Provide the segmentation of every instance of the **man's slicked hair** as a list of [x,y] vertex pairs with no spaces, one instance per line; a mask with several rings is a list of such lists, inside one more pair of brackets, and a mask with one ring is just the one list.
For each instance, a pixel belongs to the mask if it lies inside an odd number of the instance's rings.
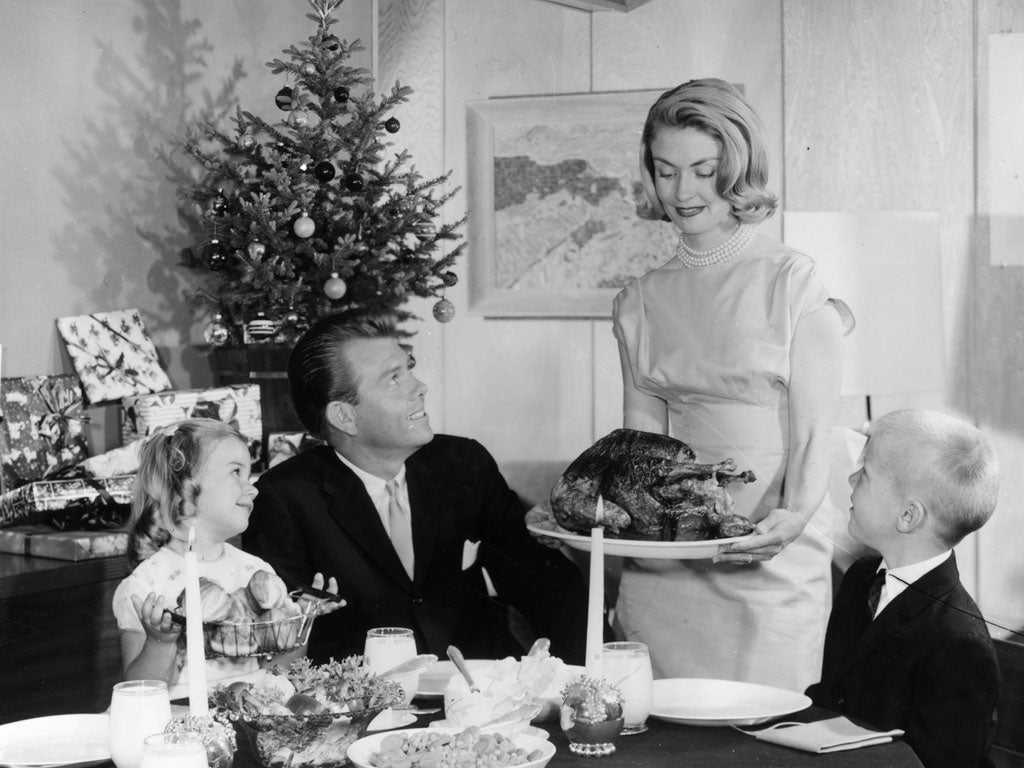
[[288,366],[288,376],[293,406],[301,422],[311,434],[324,439],[328,438],[325,420],[326,407],[330,402],[341,401],[353,404],[358,403],[356,374],[349,365],[344,349],[349,342],[360,339],[399,338],[397,314],[385,312],[351,311],[331,315],[321,319],[305,332],[292,351]]

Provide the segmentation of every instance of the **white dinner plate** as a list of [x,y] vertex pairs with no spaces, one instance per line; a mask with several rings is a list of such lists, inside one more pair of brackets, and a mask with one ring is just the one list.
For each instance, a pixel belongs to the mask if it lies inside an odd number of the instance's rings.
[[399,728],[405,728],[415,723],[417,719],[416,715],[409,712],[405,712],[389,708],[382,711],[371,721],[366,732],[372,732],[388,730]]
[[[451,660],[437,661],[420,675],[418,687],[415,695],[419,697],[434,698],[442,698],[449,679],[458,672]],[[488,668],[494,664],[495,660],[479,659],[465,660],[471,674],[475,671]]]
[[[746,539],[748,536],[685,542],[671,542],[616,539],[608,536],[604,537],[604,551],[606,555],[639,558],[668,559],[712,559],[726,545]],[[589,552],[591,548],[591,536],[571,533],[554,522],[542,524],[530,523],[526,526],[532,532],[564,541],[571,548]]]
[[800,693],[775,687],[727,680],[692,678],[673,678],[654,681],[651,715],[665,721],[690,725],[707,726],[752,725],[805,709],[812,704],[810,698]]
[[34,768],[81,766],[103,762],[111,759],[108,745],[109,719],[108,714],[71,714],[36,718],[0,725],[0,763],[17,768],[30,766]]
[[[348,748],[347,756],[351,762],[359,768],[372,768],[369,761],[371,754],[378,751],[381,741],[388,736],[421,733],[428,729],[409,729],[369,735],[357,741]],[[540,758],[521,765],[517,768],[542,768],[549,762],[556,752],[556,748],[550,741],[523,734],[519,734],[511,738],[516,746],[525,750],[529,753],[539,749],[541,753]],[[429,729],[431,733],[459,733],[463,729]]]

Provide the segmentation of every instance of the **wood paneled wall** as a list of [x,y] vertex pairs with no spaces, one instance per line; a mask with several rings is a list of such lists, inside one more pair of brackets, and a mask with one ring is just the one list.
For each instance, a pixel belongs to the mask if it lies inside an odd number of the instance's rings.
[[[789,211],[934,210],[940,212],[939,254],[943,276],[943,301],[949,376],[928,394],[875,400],[874,413],[910,406],[944,409],[995,428],[1010,420],[1016,433],[999,441],[1013,465],[1023,454],[1024,409],[1017,394],[1024,367],[1024,336],[1007,329],[1024,326],[1024,278],[984,268],[975,244],[975,63],[989,31],[1021,31],[1022,0],[702,0],[654,0],[629,13],[589,13],[542,0],[379,0],[381,73],[404,70],[412,87],[443,104],[440,127],[424,105],[421,141],[444,146],[439,169],[451,169],[456,185],[466,180],[466,100],[669,87],[692,77],[716,75],[743,85],[771,137],[772,185]],[[428,315],[416,345],[439,360],[424,362],[424,376],[434,389],[429,405],[438,428],[479,438],[503,464],[527,461],[566,462],[596,438],[621,424],[621,387],[618,360],[608,321],[484,319],[469,312],[464,281],[448,294],[459,310],[455,322],[439,327]],[[1018,596],[1024,582],[1014,556],[999,552],[997,540],[1022,542],[1016,511],[1007,497],[990,528],[958,549],[965,580],[988,613],[1024,623]],[[991,375],[1002,366],[1005,335],[1015,338],[1009,379]],[[446,215],[462,215],[467,199],[459,193]],[[463,279],[472,268],[474,254],[468,252],[457,270]],[[782,221],[777,217],[765,225],[781,237]],[[1016,498],[1022,481],[1009,479]],[[443,52],[440,75],[434,45]]]

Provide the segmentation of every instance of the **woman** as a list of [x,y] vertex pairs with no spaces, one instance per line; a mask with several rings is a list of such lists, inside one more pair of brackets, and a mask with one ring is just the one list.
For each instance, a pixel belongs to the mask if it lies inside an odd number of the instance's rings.
[[671,435],[691,445],[702,463],[734,458],[739,470],[754,470],[756,483],[729,485],[736,512],[756,522],[756,534],[711,561],[626,560],[616,610],[620,632],[649,644],[656,677],[703,677],[748,681],[801,690],[818,678],[830,599],[830,545],[820,511],[828,488],[831,433],[840,395],[843,323],[849,316],[844,304],[831,300],[811,259],[755,232],[753,225],[772,215],[778,202],[767,190],[767,153],[760,121],[734,88],[719,79],[693,80],[663,94],[650,109],[642,136],[641,176],[651,208],[640,215],[671,221],[681,233],[674,259],[625,287],[614,301],[614,331],[618,341],[624,381],[624,427]]

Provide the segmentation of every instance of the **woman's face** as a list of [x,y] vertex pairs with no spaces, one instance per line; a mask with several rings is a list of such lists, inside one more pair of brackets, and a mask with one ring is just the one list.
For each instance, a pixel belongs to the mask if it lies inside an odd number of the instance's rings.
[[709,248],[721,242],[736,226],[730,203],[720,196],[716,189],[716,179],[721,158],[721,147],[718,141],[701,131],[691,128],[662,128],[656,131],[650,146],[654,169],[654,183],[658,198],[669,218],[684,235],[692,236],[692,244],[699,248]]

